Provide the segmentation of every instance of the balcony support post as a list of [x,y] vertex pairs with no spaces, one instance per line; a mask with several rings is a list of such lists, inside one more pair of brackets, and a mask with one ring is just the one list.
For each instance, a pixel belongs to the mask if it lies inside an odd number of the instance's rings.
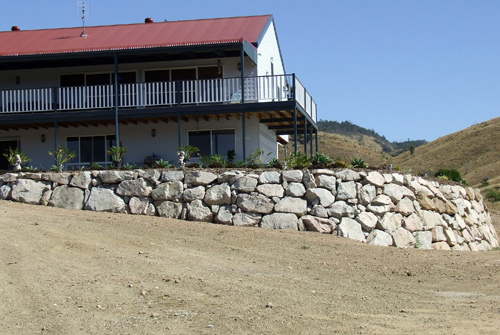
[[316,150],[316,154],[318,151],[318,129],[315,129],[315,144],[316,148],[315,148]]
[[58,121],[57,116],[54,120],[54,145],[55,151],[53,152],[57,152],[58,148],[59,148],[58,137]]
[[293,119],[294,119],[293,123],[294,127],[294,154],[297,154],[297,144],[298,146],[297,138],[298,134],[297,127],[297,110],[298,109],[294,108],[293,115]]
[[309,130],[310,150],[310,156],[312,159],[313,155],[313,141],[314,143],[313,138],[313,125],[311,122]]
[[116,147],[120,147],[119,125],[119,118],[118,114],[119,108],[119,95],[118,88],[119,90],[118,81],[118,55],[116,51],[114,54],[114,100],[115,122],[115,131]]
[[[245,79],[244,81],[245,76],[244,67],[245,69],[244,62],[244,57],[245,55],[243,45],[242,43],[240,51],[240,55],[241,83],[241,103],[244,104],[245,102]],[[246,160],[246,124],[245,126],[246,119],[245,110],[246,109],[242,108],[242,148],[243,160]]]
[[305,119],[304,122],[304,153],[307,157],[307,145],[308,141],[307,140],[308,134],[307,129],[308,131],[308,126],[307,119]]
[[246,119],[245,110],[243,107],[242,112],[242,146],[243,160],[246,160],[246,124],[245,126]]
[[181,114],[179,110],[177,113],[178,132],[178,147],[181,147],[182,145],[182,128],[181,121],[182,123]]

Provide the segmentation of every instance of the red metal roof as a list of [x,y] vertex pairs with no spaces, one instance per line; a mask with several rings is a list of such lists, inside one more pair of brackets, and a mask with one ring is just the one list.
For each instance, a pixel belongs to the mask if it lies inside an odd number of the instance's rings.
[[83,27],[18,31],[8,31],[0,32],[0,56],[14,56],[102,51],[135,49],[176,46],[199,45],[238,42],[244,39],[252,43],[257,42],[271,15],[179,21],[87,27],[85,29],[87,37],[80,37]]

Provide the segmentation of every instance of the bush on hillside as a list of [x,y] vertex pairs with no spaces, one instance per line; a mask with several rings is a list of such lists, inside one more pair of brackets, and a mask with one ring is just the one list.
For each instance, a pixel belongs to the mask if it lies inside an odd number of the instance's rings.
[[439,171],[435,173],[435,177],[441,177],[439,178],[446,177],[446,179],[450,180],[464,184],[467,184],[465,180],[463,180],[459,172],[455,169],[440,169]]

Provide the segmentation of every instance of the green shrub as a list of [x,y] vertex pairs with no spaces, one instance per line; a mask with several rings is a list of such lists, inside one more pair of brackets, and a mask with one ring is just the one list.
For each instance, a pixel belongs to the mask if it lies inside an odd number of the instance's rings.
[[496,202],[500,201],[500,192],[497,190],[491,189],[487,191],[485,195],[486,199],[492,202]]
[[292,169],[304,169],[308,168],[311,164],[311,160],[306,156],[308,155],[300,152],[295,153],[291,154],[286,158],[285,163],[287,168]]
[[16,155],[19,155],[21,160],[21,163],[27,163],[31,161],[31,160],[27,155],[25,152],[19,152],[19,149],[17,148],[13,149],[12,147],[9,147],[9,153],[4,153],[3,156],[6,157],[7,160],[11,166],[15,165],[16,163]]
[[166,161],[162,159],[155,161],[155,167],[160,168],[170,168],[174,166],[168,161]]
[[366,162],[361,158],[360,157],[356,157],[351,160],[351,164],[353,168],[366,168],[368,166]]
[[210,155],[202,156],[201,159],[201,163],[205,166],[211,168],[223,168],[226,166],[226,162],[225,158],[221,155],[220,154],[216,154],[214,155]]
[[247,159],[248,166],[253,168],[256,167],[262,167],[267,157],[268,157],[273,153],[269,152],[267,153],[266,154],[265,149],[258,148],[254,151],[251,151],[250,155]]
[[321,153],[318,152],[312,157],[311,162],[313,167],[316,168],[325,168],[330,164],[332,160],[331,159],[328,155]]
[[268,168],[283,169],[283,165],[281,161],[280,161],[276,158],[272,158],[267,164],[267,166]]
[[464,184],[467,184],[462,178],[459,172],[455,169],[441,169],[435,173],[435,177],[436,177],[440,178],[445,177],[449,180],[450,180]]

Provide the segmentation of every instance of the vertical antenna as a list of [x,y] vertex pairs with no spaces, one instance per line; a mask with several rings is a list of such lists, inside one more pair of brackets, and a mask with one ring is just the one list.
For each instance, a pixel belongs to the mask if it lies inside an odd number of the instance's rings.
[[88,35],[86,34],[85,27],[85,20],[87,16],[87,19],[89,15],[90,3],[87,1],[77,1],[77,14],[80,19],[81,17],[83,30],[80,36],[81,37],[87,37]]

